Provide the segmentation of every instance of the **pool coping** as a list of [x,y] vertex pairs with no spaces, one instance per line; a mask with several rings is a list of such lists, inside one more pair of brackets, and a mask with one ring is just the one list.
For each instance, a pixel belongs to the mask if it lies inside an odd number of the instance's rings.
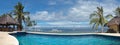
[[114,36],[119,36],[120,38],[120,34],[118,33],[52,33],[40,32],[26,32],[28,33],[37,34],[41,34],[54,35],[85,35],[94,34],[101,35]]
[[[119,36],[120,38],[120,33],[53,33],[41,32],[25,32],[26,33],[39,34],[52,35],[85,35],[94,34],[101,35],[114,36]],[[11,33],[15,33],[19,32],[23,32],[25,31],[16,31],[14,32],[8,32]]]

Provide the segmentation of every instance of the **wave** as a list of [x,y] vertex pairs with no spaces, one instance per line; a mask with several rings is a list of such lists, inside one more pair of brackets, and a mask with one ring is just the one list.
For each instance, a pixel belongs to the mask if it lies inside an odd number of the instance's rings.
[[51,30],[51,31],[48,32],[62,32],[62,30],[54,29]]

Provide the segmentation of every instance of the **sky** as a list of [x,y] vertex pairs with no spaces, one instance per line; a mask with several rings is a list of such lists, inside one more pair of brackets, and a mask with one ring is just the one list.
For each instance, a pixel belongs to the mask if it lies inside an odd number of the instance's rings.
[[0,15],[4,14],[5,13],[10,12],[14,10],[14,6],[18,3],[16,2],[20,2],[25,6],[24,11],[29,11],[30,13],[31,20],[35,20],[37,23],[36,27],[37,25],[37,27],[44,26],[55,26],[66,27],[70,27],[68,26],[73,27],[73,26],[80,27],[85,27],[90,26],[89,23],[90,19],[89,18],[90,14],[94,12],[92,11],[96,11],[96,7],[99,6],[97,7],[103,6],[104,11],[104,15],[111,14],[115,15],[114,14],[113,10],[114,11],[116,7],[120,6],[120,0],[0,0]]

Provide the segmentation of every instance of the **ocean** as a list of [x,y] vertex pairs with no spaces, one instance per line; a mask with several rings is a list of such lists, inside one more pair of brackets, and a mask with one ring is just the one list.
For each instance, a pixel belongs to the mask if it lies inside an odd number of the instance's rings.
[[[25,28],[24,31],[28,31],[37,32],[55,32],[62,33],[60,32],[65,33],[90,33],[97,32],[101,32],[101,28],[98,28],[98,30],[95,30],[90,27],[37,27],[35,28]],[[109,29],[107,27],[104,27],[104,32],[105,32]]]

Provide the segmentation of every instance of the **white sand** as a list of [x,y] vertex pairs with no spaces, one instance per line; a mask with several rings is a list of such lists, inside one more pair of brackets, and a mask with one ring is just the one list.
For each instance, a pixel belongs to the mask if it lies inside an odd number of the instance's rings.
[[0,45],[19,45],[18,40],[14,37],[8,34],[8,32],[0,32]]

